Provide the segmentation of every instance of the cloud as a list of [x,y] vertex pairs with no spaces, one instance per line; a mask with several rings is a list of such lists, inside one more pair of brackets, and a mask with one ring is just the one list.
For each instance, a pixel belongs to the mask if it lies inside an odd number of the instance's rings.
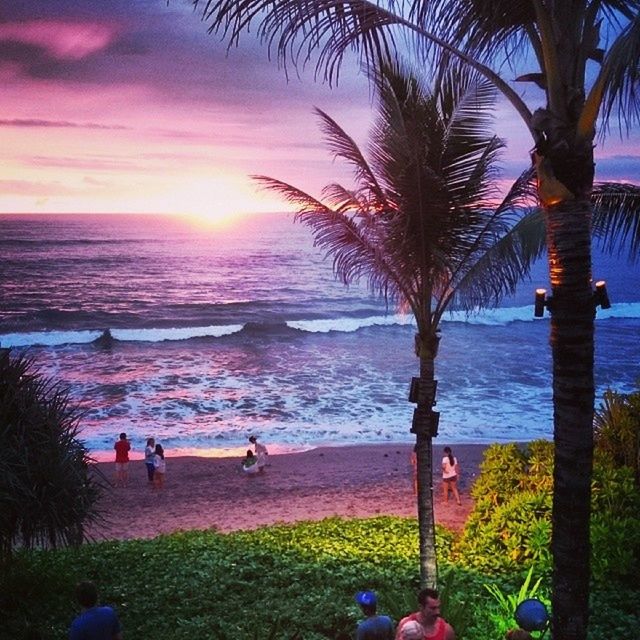
[[640,181],[640,155],[616,155],[600,157],[596,154],[596,179],[600,181],[626,181],[638,184]]
[[0,127],[17,127],[70,128],[79,128],[105,130],[128,130],[131,128],[121,125],[107,125],[89,122],[85,123],[80,123],[68,121],[62,121],[38,119],[25,119],[16,118],[12,119],[0,119]]
[[5,195],[34,196],[42,197],[57,196],[63,195],[64,196],[76,193],[76,190],[67,187],[59,182],[42,182],[22,180],[0,180],[0,191]]
[[10,42],[22,44],[40,49],[53,59],[67,61],[77,61],[104,49],[113,41],[115,34],[112,26],[99,22],[71,22],[55,20],[32,20],[34,21],[0,23],[0,42]]

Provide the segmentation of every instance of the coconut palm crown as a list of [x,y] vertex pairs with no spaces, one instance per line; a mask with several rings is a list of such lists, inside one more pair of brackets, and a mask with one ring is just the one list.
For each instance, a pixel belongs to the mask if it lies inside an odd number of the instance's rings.
[[419,395],[412,430],[416,435],[421,576],[423,585],[435,586],[437,574],[431,486],[432,437],[436,435],[438,415],[431,411],[435,394],[434,365],[439,339],[439,323],[445,311],[453,306],[469,310],[497,303],[504,294],[514,289],[543,245],[543,237],[528,243],[526,233],[528,205],[536,203],[529,175],[516,182],[504,199],[496,194],[497,160],[504,143],[491,132],[490,108],[495,100],[495,88],[476,74],[463,71],[444,79],[437,92],[429,92],[416,76],[389,65],[377,76],[378,97],[377,118],[372,129],[366,156],[347,133],[328,114],[316,109],[326,141],[334,156],[349,163],[356,177],[353,190],[336,183],[325,187],[320,200],[286,183],[266,176],[253,176],[265,187],[280,194],[297,207],[296,219],[312,228],[315,244],[332,257],[335,274],[346,284],[365,278],[373,291],[413,313],[417,323],[416,352],[420,359]]
[[593,456],[594,378],[594,297],[591,278],[592,189],[594,185],[596,124],[604,134],[617,118],[622,131],[640,121],[640,0],[406,0],[195,0],[213,31],[222,32],[233,45],[244,31],[254,30],[285,65],[302,66],[315,58],[317,73],[332,81],[337,80],[346,55],[353,51],[368,65],[375,66],[400,49],[413,51],[420,64],[437,71],[462,64],[474,68],[490,81],[512,105],[531,136],[539,197],[543,207],[552,297],[550,333],[552,360],[555,459],[552,522],[553,588],[553,634],[563,640],[586,640],[589,614],[590,498]]

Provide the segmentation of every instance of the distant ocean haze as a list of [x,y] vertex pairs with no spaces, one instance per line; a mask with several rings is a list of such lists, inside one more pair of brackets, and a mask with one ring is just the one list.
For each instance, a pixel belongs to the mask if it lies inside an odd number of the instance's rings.
[[[364,285],[345,287],[334,279],[330,261],[314,248],[310,231],[285,214],[249,217],[232,227],[200,229],[181,219],[157,216],[0,216],[0,345],[29,353],[47,375],[63,383],[83,410],[82,437],[98,458],[110,457],[118,432],[127,431],[139,456],[147,436],[154,435],[170,453],[235,454],[246,448],[247,435],[257,433],[274,449],[288,450],[323,445],[409,440],[413,406],[406,400],[411,377],[418,374],[418,361],[413,352],[414,321],[368,293]],[[517,441],[552,436],[551,369],[548,320],[533,319],[533,290],[547,282],[545,260],[536,265],[531,279],[497,309],[470,316],[457,312],[445,318],[436,370],[441,442]],[[613,308],[598,312],[596,327],[596,378],[598,399],[607,387],[629,392],[640,377],[640,273],[623,258],[610,259],[594,252],[594,279],[606,279]],[[108,327],[116,340],[107,349],[92,343]]]

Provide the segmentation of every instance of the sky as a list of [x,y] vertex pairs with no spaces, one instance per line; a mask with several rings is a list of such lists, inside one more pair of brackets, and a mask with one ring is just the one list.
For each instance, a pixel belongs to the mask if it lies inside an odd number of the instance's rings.
[[[230,52],[218,36],[207,34],[207,26],[188,0],[26,0],[9,2],[0,1],[0,80],[4,89],[0,109],[0,213],[162,213],[195,215],[213,221],[244,213],[285,210],[285,205],[273,195],[260,191],[249,175],[263,174],[278,178],[318,195],[322,186],[336,179],[349,184],[345,169],[335,165],[323,144],[313,107],[319,107],[340,123],[360,143],[364,143],[372,118],[371,92],[354,59],[345,64],[337,88],[314,80],[313,68],[288,77],[268,55],[266,47],[248,35]],[[640,134],[636,129],[626,142],[614,133],[598,150],[598,178],[640,182]],[[515,176],[527,166],[530,138],[508,105],[497,106],[498,132],[509,144],[504,157],[505,177]]]

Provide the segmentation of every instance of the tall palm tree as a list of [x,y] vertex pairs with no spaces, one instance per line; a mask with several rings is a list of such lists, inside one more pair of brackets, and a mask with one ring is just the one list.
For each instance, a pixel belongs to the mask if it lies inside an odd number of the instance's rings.
[[412,312],[417,323],[416,352],[420,360],[420,376],[414,381],[416,407],[412,429],[416,436],[421,581],[424,586],[435,586],[437,575],[432,487],[432,437],[437,434],[438,416],[432,409],[435,402],[435,362],[440,338],[439,327],[444,312],[452,306],[469,309],[495,304],[505,292],[512,291],[528,268],[531,256],[540,252],[542,241],[529,246],[518,222],[526,213],[525,204],[535,196],[527,176],[517,182],[502,201],[495,193],[496,159],[504,143],[489,132],[489,109],[496,97],[492,85],[474,73],[462,72],[445,79],[436,94],[426,91],[420,80],[390,65],[377,77],[378,97],[377,117],[365,155],[346,132],[327,114],[317,109],[328,146],[335,156],[352,165],[356,185],[353,190],[336,183],[326,186],[320,200],[287,183],[264,176],[253,176],[266,188],[278,193],[297,207],[296,219],[312,228],[316,244],[332,257],[335,274],[346,284],[366,277],[371,290]]
[[[550,279],[552,288],[551,329],[555,450],[552,547],[553,559],[553,633],[564,640],[585,640],[588,622],[590,485],[593,455],[594,377],[594,302],[591,284],[591,194],[594,176],[594,144],[598,117],[602,116],[601,131],[607,132],[610,118],[618,115],[622,130],[640,119],[640,1],[632,0],[405,0],[194,0],[203,10],[212,30],[221,31],[235,44],[242,32],[257,24],[257,32],[276,52],[284,64],[304,64],[315,54],[319,71],[331,81],[337,79],[345,53],[354,49],[366,63],[374,65],[408,42],[399,36],[414,35],[418,59],[440,67],[459,64],[470,65],[492,82],[515,108],[532,137],[539,196],[544,212]],[[528,92],[529,104],[500,74],[501,70],[515,71],[525,71],[516,80],[535,83],[541,92]]]

